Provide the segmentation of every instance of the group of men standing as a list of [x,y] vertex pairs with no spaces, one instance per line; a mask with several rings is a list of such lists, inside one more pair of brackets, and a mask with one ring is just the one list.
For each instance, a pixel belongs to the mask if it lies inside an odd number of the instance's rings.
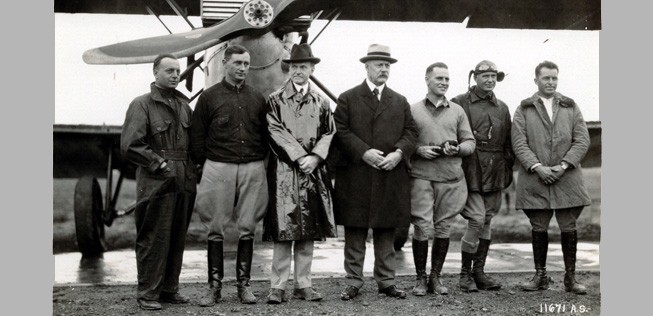
[[[179,63],[173,55],[160,55],[154,63],[151,92],[135,99],[128,109],[121,139],[123,157],[137,164],[136,251],[138,274],[137,302],[142,309],[161,309],[160,302],[187,303],[189,299],[177,291],[186,232],[194,206],[207,231],[208,288],[199,305],[212,306],[221,299],[224,270],[224,224],[233,218],[238,231],[236,267],[238,297],[244,305],[258,302],[249,285],[256,225],[263,219],[263,240],[274,242],[270,292],[266,302],[276,304],[287,301],[286,289],[290,273],[290,259],[294,258],[294,298],[319,302],[324,296],[312,287],[310,275],[314,241],[336,236],[336,224],[345,226],[344,267],[348,277],[340,298],[347,301],[357,296],[364,282],[363,269],[368,231],[372,228],[374,248],[374,278],[382,295],[405,299],[406,293],[395,286],[394,229],[414,224],[412,245],[417,277],[412,293],[418,297],[429,293],[448,294],[440,275],[448,250],[451,224],[459,213],[469,222],[462,240],[462,262],[459,285],[461,291],[496,290],[502,285],[483,272],[491,240],[491,221],[501,207],[501,191],[512,182],[512,168],[516,157],[519,163],[516,209],[523,209],[531,221],[536,276],[521,288],[528,290],[548,289],[549,277],[545,274],[549,222],[554,213],[560,226],[566,271],[565,290],[584,295],[585,287],[575,281],[576,220],[589,199],[583,184],[579,165],[589,146],[587,129],[575,101],[556,92],[558,67],[549,61],[539,64],[535,72],[539,92],[519,105],[512,124],[508,107],[492,93],[504,76],[492,62],[483,60],[469,73],[477,83],[466,92],[448,101],[449,73],[446,64],[439,62],[426,67],[425,80],[428,90],[425,98],[411,106],[405,97],[386,86],[392,64],[397,62],[386,45],[371,44],[361,61],[368,75],[361,84],[341,94],[333,114],[326,98],[308,81],[320,59],[314,56],[308,43],[293,46],[288,62],[290,79],[267,98],[245,82],[251,60],[246,47],[231,45],[223,53],[224,79],[201,94],[193,113],[188,104],[189,100],[175,89],[179,81]],[[430,275],[426,273],[429,239],[433,239]]]

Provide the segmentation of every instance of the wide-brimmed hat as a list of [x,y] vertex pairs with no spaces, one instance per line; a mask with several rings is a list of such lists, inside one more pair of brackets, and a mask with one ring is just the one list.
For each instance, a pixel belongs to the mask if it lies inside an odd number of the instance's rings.
[[389,46],[378,44],[371,44],[368,49],[367,55],[359,59],[363,63],[364,63],[370,60],[383,60],[388,62],[393,63],[397,62],[397,59],[391,57],[390,50]]
[[300,62],[310,62],[314,64],[320,63],[321,59],[313,56],[312,51],[310,45],[306,43],[300,44],[294,44],[291,50],[291,54],[289,59],[282,59],[282,61],[288,63],[295,62],[299,63]]

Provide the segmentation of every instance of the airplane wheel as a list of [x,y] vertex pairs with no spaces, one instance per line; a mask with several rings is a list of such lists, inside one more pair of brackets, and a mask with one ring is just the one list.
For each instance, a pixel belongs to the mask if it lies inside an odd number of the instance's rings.
[[84,176],[78,180],[75,188],[74,199],[74,208],[76,236],[78,247],[83,256],[92,256],[100,254],[104,252],[106,248],[104,237],[105,233],[102,218],[102,196],[99,184],[95,178],[90,176]]
[[395,230],[394,243],[394,247],[395,251],[397,251],[401,250],[408,238],[409,230],[409,225],[408,227],[402,228],[396,228]]

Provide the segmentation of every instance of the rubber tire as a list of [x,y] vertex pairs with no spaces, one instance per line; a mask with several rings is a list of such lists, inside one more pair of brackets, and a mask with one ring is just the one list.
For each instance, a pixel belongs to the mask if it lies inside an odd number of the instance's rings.
[[408,227],[402,228],[396,228],[395,230],[394,243],[394,247],[395,251],[400,251],[406,242],[408,238],[409,230],[409,225]]
[[74,198],[74,211],[77,245],[83,256],[96,256],[102,254],[106,249],[104,225],[101,215],[102,211],[102,194],[98,182],[95,177],[85,176],[79,179],[75,187]]

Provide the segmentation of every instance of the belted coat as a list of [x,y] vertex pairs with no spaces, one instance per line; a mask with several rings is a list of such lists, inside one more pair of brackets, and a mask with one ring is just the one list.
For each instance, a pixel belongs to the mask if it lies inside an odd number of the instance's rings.
[[[354,227],[369,228],[407,227],[410,222],[410,185],[407,161],[414,152],[418,131],[411,114],[410,106],[405,97],[386,86],[382,91],[380,103],[364,81],[363,83],[343,93],[339,96],[334,116],[337,131],[335,141],[339,155],[336,164],[334,213],[337,224]],[[378,170],[365,163],[362,159],[363,154],[370,148],[378,149],[386,155],[398,149],[404,153],[400,163],[390,171]]]
[[[578,105],[570,98],[556,92],[553,99],[553,120],[549,118],[543,103],[537,94],[521,102],[514,115],[512,131],[512,139],[513,149],[519,162],[519,171],[516,186],[516,209],[558,209],[589,205],[591,200],[584,184],[581,166],[581,161],[587,153],[590,143],[589,133]],[[536,173],[529,170],[535,163],[540,163],[545,166],[552,166],[559,165],[564,159],[570,166],[558,181],[550,185],[544,184]]]

